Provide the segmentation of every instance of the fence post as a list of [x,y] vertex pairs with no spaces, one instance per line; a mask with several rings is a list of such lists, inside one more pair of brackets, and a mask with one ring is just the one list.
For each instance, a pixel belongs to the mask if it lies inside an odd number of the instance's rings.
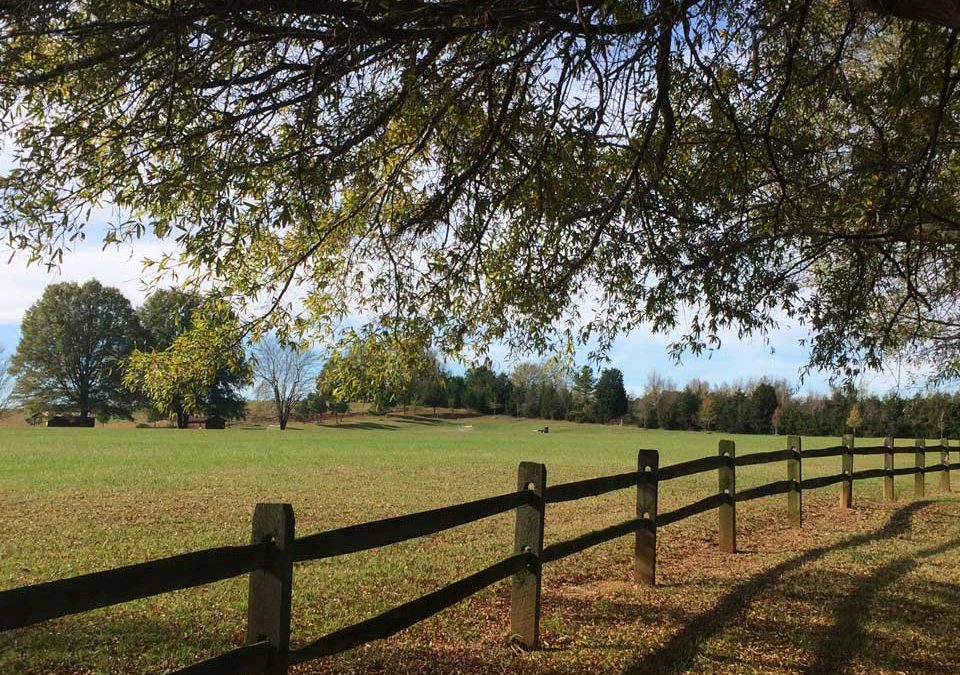
[[545,503],[543,499],[546,487],[546,465],[530,462],[520,462],[518,469],[517,491],[531,490],[535,495],[534,503],[517,507],[516,512],[514,554],[529,553],[534,557],[529,566],[513,575],[511,597],[511,633],[521,646],[527,649],[537,649],[539,637],[539,620],[541,605],[541,558],[544,536]]
[[925,475],[924,471],[925,465],[925,439],[916,439],[915,444],[916,449],[915,454],[915,467],[920,470],[915,474],[914,489],[914,494],[915,498],[925,497]]
[[736,486],[735,445],[734,441],[722,440],[719,443],[719,455],[726,460],[718,469],[718,492],[726,497],[718,509],[719,548],[722,553],[736,553]]
[[656,584],[656,521],[658,509],[658,481],[659,453],[655,450],[640,450],[638,454],[637,510],[638,523],[636,533],[634,559],[634,574],[636,582],[651,586]]
[[294,538],[294,514],[291,504],[256,504],[252,522],[252,543],[272,542],[273,546],[265,568],[250,573],[249,580],[247,645],[269,639],[273,650],[264,675],[286,675],[288,667],[293,566],[292,549]]
[[894,465],[894,450],[895,442],[893,436],[887,436],[884,441],[884,445],[886,449],[884,453],[884,468],[885,472],[884,481],[884,501],[895,501],[894,474],[893,475]]
[[789,450],[793,451],[793,457],[787,460],[787,480],[791,481],[791,487],[787,494],[788,504],[788,523],[794,527],[802,527],[802,492],[801,483],[802,479],[801,438],[797,436],[788,436],[787,442]]
[[949,440],[946,438],[941,438],[941,447],[940,460],[943,468],[940,474],[940,491],[949,493],[951,489],[950,471],[949,466],[950,461]]
[[853,462],[854,436],[849,434],[843,436],[842,443],[844,447],[844,451],[842,455],[842,473],[844,477],[840,485],[840,508],[845,509],[852,509],[853,483],[852,475],[853,471]]

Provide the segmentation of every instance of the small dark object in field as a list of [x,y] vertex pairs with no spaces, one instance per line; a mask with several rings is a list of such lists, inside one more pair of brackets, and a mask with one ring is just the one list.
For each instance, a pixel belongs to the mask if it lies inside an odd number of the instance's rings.
[[68,427],[93,428],[95,425],[95,418],[91,417],[85,417],[62,415],[56,415],[49,418],[47,425],[49,427]]

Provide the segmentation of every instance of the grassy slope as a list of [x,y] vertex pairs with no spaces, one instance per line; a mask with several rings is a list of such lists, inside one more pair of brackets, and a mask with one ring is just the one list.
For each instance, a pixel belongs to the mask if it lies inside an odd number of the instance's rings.
[[[960,629],[960,517],[960,502],[951,498],[885,506],[879,502],[879,480],[857,484],[853,512],[836,511],[836,486],[805,495],[807,526],[800,534],[782,527],[785,496],[740,505],[740,554],[726,557],[716,552],[715,515],[705,515],[660,532],[660,588],[639,589],[630,582],[630,541],[623,539],[549,566],[545,573],[543,629],[548,650],[517,656],[505,644],[508,591],[504,583],[387,642],[306,667],[297,672],[613,672],[690,671],[699,672],[834,672],[844,665],[867,671],[958,672],[960,658],[950,644]],[[299,534],[510,491],[519,460],[545,461],[550,483],[621,472],[634,466],[636,448],[660,448],[663,465],[715,452],[720,435],[551,423],[551,434],[533,434],[538,422],[480,418],[465,432],[455,423],[414,423],[389,419],[284,432],[236,429],[227,431],[0,429],[0,588],[17,586],[190,550],[246,541],[254,502],[285,501],[294,504]],[[67,618],[0,636],[0,672],[153,672],[222,651],[244,639],[245,580],[240,579]],[[295,574],[294,641],[298,643],[411,598],[503,557],[511,549],[512,521],[508,514],[438,535],[376,551],[298,566]],[[632,494],[623,492],[549,509],[547,543],[630,518]],[[713,473],[670,483],[661,489],[661,510],[669,510],[714,491],[716,478]],[[783,463],[738,471],[739,488],[784,478]],[[738,453],[783,447],[783,438],[736,436]],[[837,473],[840,460],[806,461],[805,476]],[[837,439],[804,439],[809,448],[835,444]],[[878,458],[858,459],[857,469],[878,466]],[[913,477],[897,479],[900,493],[906,496]]]

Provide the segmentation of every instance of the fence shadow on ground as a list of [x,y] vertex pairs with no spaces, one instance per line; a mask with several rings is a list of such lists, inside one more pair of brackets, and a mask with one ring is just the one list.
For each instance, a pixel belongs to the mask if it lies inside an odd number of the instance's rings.
[[[625,675],[680,672],[692,666],[708,640],[719,635],[733,623],[744,618],[755,601],[782,581],[785,575],[799,571],[805,566],[831,554],[902,536],[910,531],[914,514],[933,503],[930,499],[911,503],[897,510],[882,528],[826,546],[812,549],[779,564],[736,585],[709,610],[696,616],[664,644],[633,662],[623,671]],[[855,580],[853,593],[841,597],[831,611],[832,624],[824,629],[803,625],[797,630],[816,631],[813,662],[802,671],[810,675],[823,675],[839,672],[859,654],[867,639],[865,623],[870,615],[868,609],[878,594],[909,573],[924,559],[960,547],[960,536],[948,541],[890,561],[874,573]],[[909,653],[902,653],[902,658],[908,660],[911,672],[919,672]],[[935,666],[923,668],[923,672],[938,672]],[[957,589],[951,589],[953,595],[960,595]]]

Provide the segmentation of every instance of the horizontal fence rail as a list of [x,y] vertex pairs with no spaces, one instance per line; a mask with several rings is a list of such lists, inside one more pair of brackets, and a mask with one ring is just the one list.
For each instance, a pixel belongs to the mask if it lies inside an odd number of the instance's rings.
[[[657,450],[640,450],[635,471],[547,486],[545,465],[521,462],[515,492],[294,538],[293,507],[286,504],[259,504],[254,514],[251,545],[214,548],[79,576],[0,592],[0,631],[22,628],[50,619],[249,574],[248,644],[173,672],[177,675],[284,674],[289,666],[340,653],[373,641],[388,638],[499,582],[512,578],[510,631],[520,646],[531,649],[538,645],[542,566],[626,536],[634,535],[634,576],[639,583],[655,585],[657,529],[715,510],[718,514],[719,547],[722,552],[736,552],[736,504],[786,493],[789,525],[802,526],[802,492],[840,484],[840,508],[852,507],[854,481],[882,478],[884,500],[894,500],[894,477],[914,475],[914,496],[923,496],[927,473],[940,473],[940,490],[950,491],[950,471],[960,469],[960,462],[950,462],[951,445],[945,439],[930,447],[918,438],[911,447],[898,446],[888,437],[883,445],[856,447],[852,436],[844,436],[842,445],[802,450],[799,437],[791,436],[786,448],[736,456],[733,441],[720,441],[718,454],[660,467]],[[419,538],[507,512],[515,513],[515,543],[512,555],[439,589],[291,650],[289,645],[291,593],[295,563],[340,556]],[[559,542],[543,546],[546,505],[599,496],[633,487],[636,497],[636,517]],[[716,471],[718,492],[662,514],[658,512],[660,483]],[[786,479],[737,490],[736,468],[786,462]],[[840,474],[802,478],[803,459],[841,458]],[[883,456],[884,468],[853,469],[857,456]],[[894,467],[896,455],[914,455],[913,466]],[[925,465],[928,452],[940,452],[938,464]]]
[[730,461],[723,457],[711,456],[679,463],[660,468],[657,474],[658,481],[662,482],[718,469]]
[[845,478],[845,474],[838,474],[836,475],[812,478],[800,481],[801,490],[809,490],[824,487],[842,482]]
[[215,582],[242,575],[264,567],[267,562],[271,546],[264,543],[245,546],[225,547],[194,552],[85,575],[0,592],[0,632],[64,616]]
[[744,502],[773,495],[784,494],[788,492],[795,487],[796,482],[791,480],[783,480],[759,486],[742,491],[736,493],[736,502]]
[[735,464],[737,467],[763,464],[793,459],[798,453],[791,449],[785,449],[765,452],[754,453],[735,457]]
[[308,536],[295,540],[293,548],[293,559],[298,562],[333,557],[384,546],[437,533],[488,517],[510,511],[533,502],[535,497],[530,491],[520,491],[450,506],[337,529]]
[[550,545],[544,548],[541,558],[542,563],[553,562],[583,551],[598,545],[634,533],[641,521],[638,517],[624,522],[585,534],[572,539]]
[[845,447],[841,445],[842,446],[832,446],[824,448],[814,449],[810,449],[801,451],[801,457],[804,459],[835,457],[841,456],[845,452]]
[[637,472],[633,471],[627,473],[578,481],[547,487],[545,495],[547,503],[557,503],[582,499],[587,497],[596,496],[623,489],[636,486],[638,481]]
[[420,622],[535,563],[535,558],[529,554],[517,554],[431,593],[387,611],[377,616],[336,631],[293,651],[290,655],[290,663],[295,664],[342,652],[372,641],[386,638]]
[[669,512],[659,515],[656,520],[657,526],[664,526],[678,522],[685,519],[716,508],[730,500],[730,496],[722,494],[715,494]]

